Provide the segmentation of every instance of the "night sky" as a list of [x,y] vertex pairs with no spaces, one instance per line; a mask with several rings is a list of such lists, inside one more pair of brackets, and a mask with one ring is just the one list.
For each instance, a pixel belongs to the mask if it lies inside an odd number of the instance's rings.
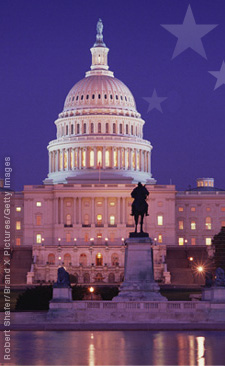
[[[74,84],[84,77],[85,72],[90,69],[91,59],[90,49],[95,41],[97,18],[102,18],[104,26],[104,41],[110,49],[109,56],[110,70],[129,87],[135,98],[138,110],[145,121],[144,136],[153,144],[152,165],[152,173],[158,184],[169,184],[171,180],[178,189],[185,189],[190,185],[194,187],[196,177],[215,177],[215,187],[225,188],[225,70],[220,68],[225,57],[225,0],[133,0],[94,1],[58,0],[0,0],[0,100],[1,126],[0,141],[1,163],[0,176],[3,176],[3,166],[4,156],[11,156],[13,172],[12,189],[21,190],[25,184],[41,184],[47,175],[48,165],[47,145],[49,141],[55,139],[56,133],[54,122],[58,115],[62,111],[65,98]],[[190,28],[190,13],[185,27],[174,29],[179,33],[177,37],[162,25],[183,25],[189,5],[197,25],[206,25],[202,28]],[[155,90],[158,96],[166,98],[159,105],[147,102]],[[221,70],[219,80],[208,72]],[[201,39],[197,29],[206,33]],[[191,43],[193,47],[187,47]]]

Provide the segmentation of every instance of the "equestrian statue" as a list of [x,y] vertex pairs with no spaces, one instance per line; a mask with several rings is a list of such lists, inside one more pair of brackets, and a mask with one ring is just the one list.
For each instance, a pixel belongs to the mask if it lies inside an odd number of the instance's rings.
[[131,193],[131,197],[135,199],[134,200],[132,204],[132,211],[131,216],[134,216],[135,224],[135,233],[133,234],[138,234],[137,231],[137,227],[139,219],[139,215],[140,217],[140,231],[139,235],[141,234],[145,234],[143,231],[143,224],[144,216],[149,216],[148,211],[148,205],[146,201],[147,197],[148,197],[149,193],[145,186],[143,185],[139,182],[137,187],[133,189]]

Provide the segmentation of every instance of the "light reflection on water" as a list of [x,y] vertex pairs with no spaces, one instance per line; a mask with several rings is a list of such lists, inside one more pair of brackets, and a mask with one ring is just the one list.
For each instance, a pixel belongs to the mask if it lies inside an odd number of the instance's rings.
[[[207,332],[163,331],[81,331],[51,332],[30,331],[26,332],[11,332],[11,364],[16,365],[85,365],[89,366],[102,365],[185,365],[195,366],[220,365],[225,365],[225,332],[217,332],[209,331]],[[2,338],[0,344],[1,350],[4,346]],[[4,362],[1,358],[0,362]]]

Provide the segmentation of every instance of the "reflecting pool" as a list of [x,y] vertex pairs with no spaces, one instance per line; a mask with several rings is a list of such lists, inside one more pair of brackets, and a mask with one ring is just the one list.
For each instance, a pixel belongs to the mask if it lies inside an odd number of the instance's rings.
[[[225,365],[225,332],[219,331],[203,331],[199,332],[191,331],[79,331],[23,331],[11,332],[11,361],[4,364],[19,365],[87,365],[91,366],[98,365],[189,365],[191,366],[220,365]],[[4,346],[2,337],[0,342],[1,350]],[[1,358],[0,362],[4,362]]]

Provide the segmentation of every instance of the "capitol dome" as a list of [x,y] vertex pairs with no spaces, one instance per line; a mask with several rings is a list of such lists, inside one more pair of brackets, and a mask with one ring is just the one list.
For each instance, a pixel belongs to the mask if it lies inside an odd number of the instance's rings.
[[85,78],[75,84],[66,97],[63,110],[55,122],[57,130],[57,139],[50,142],[48,146],[49,156],[49,174],[44,184],[97,182],[104,183],[135,183],[139,181],[146,183],[156,183],[151,174],[151,153],[152,147],[149,141],[143,139],[143,128],[144,122],[137,110],[134,98],[131,92],[123,82],[115,78],[113,72],[109,70],[107,59],[109,50],[103,41],[103,25],[100,19],[97,24],[96,42],[91,49],[92,59],[91,70],[86,72]]

